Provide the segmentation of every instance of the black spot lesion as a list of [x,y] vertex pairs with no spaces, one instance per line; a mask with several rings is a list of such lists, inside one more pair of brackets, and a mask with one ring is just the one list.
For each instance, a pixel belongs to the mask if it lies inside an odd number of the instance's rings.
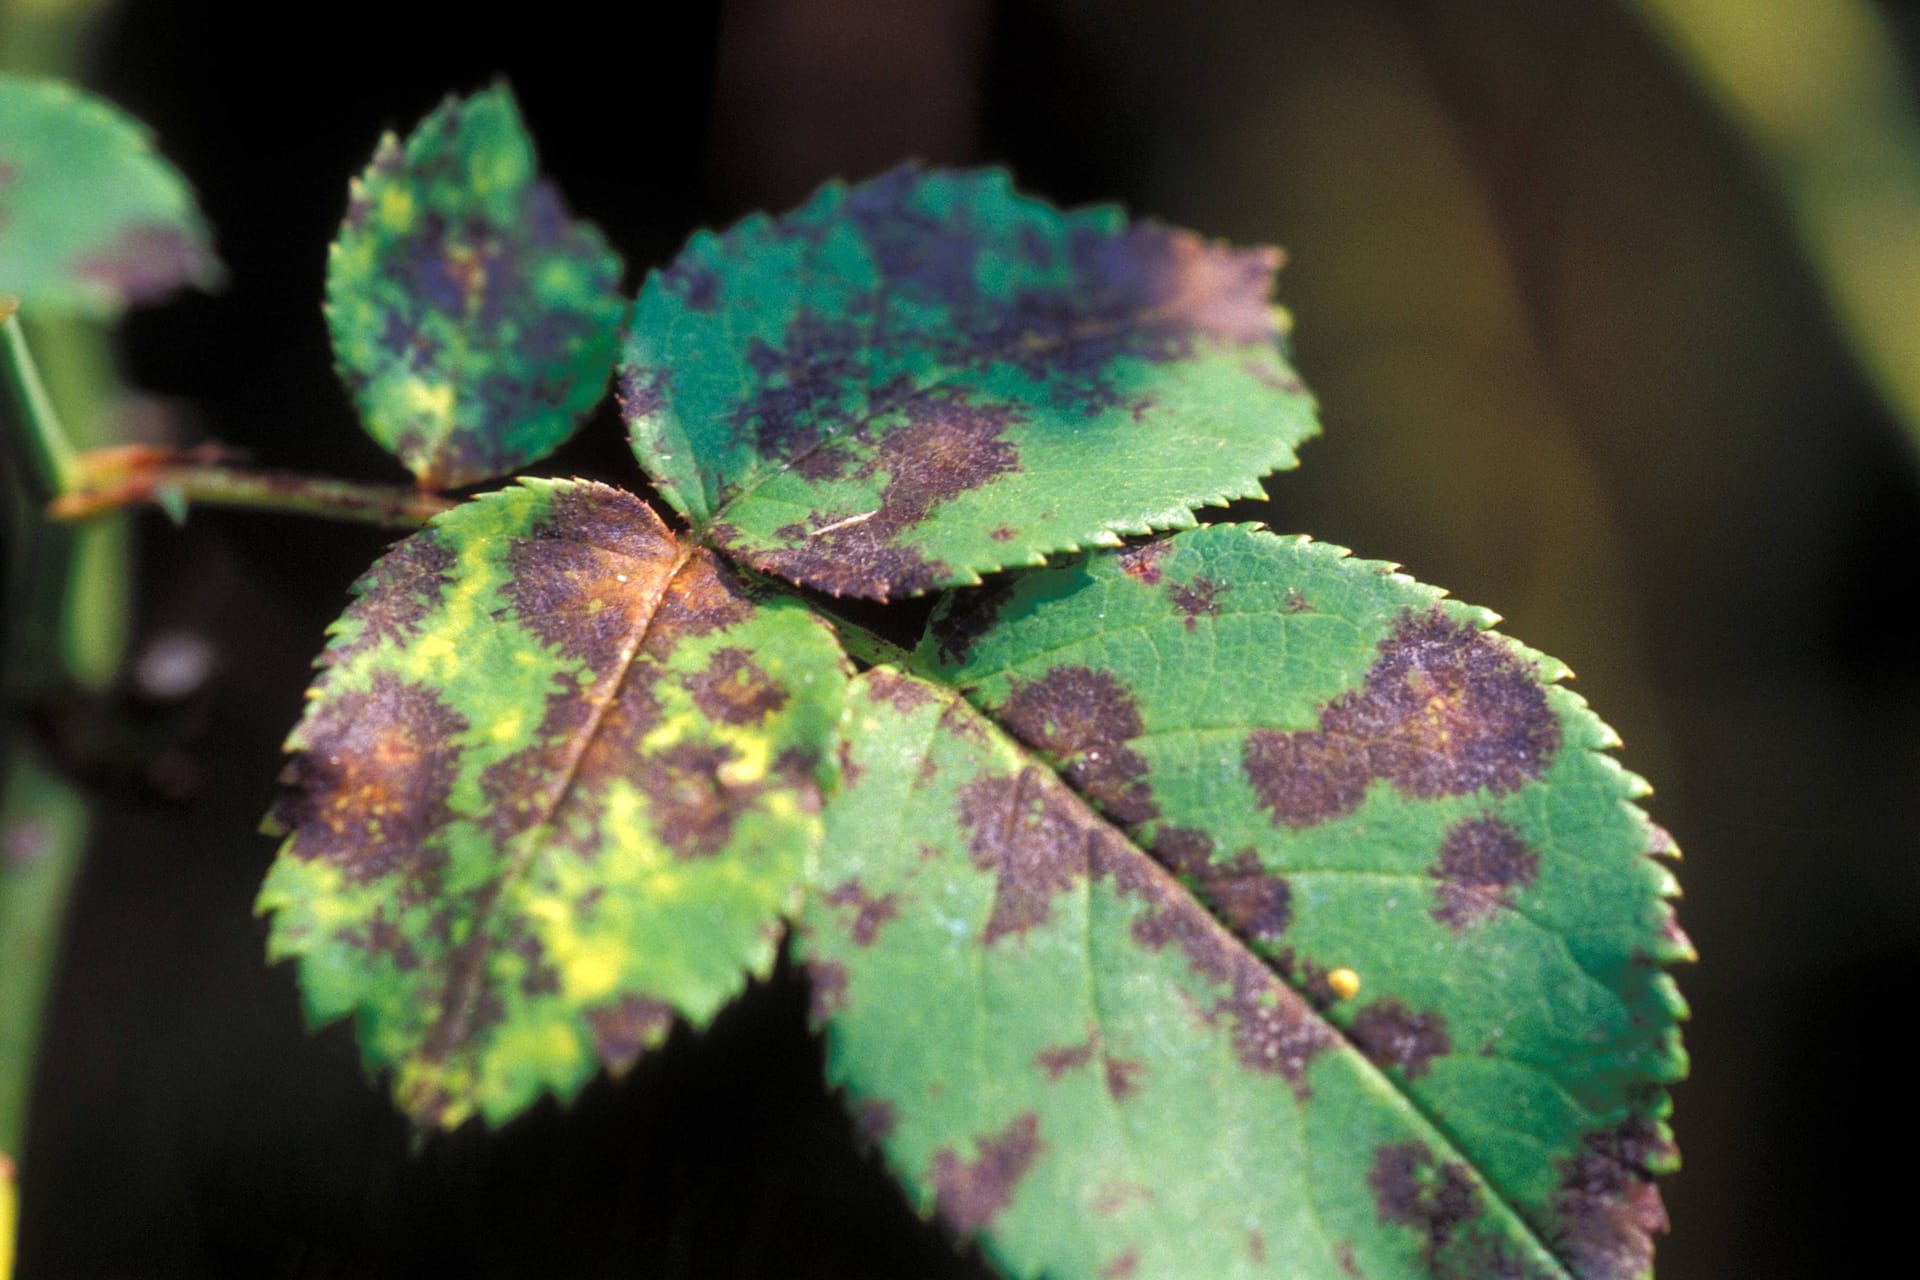
[[1425,1074],[1435,1058],[1451,1053],[1452,1045],[1445,1019],[1438,1011],[1415,1012],[1399,999],[1383,998],[1369,1003],[1356,1014],[1348,1030],[1352,1042],[1376,1066],[1399,1070],[1409,1081]]
[[1294,732],[1258,728],[1247,737],[1242,764],[1261,808],[1268,810],[1275,825],[1301,829],[1356,811],[1373,781],[1383,779],[1409,798],[1428,799],[1485,792],[1495,796],[1509,793],[1542,776],[1561,743],[1561,728],[1537,673],[1499,638],[1435,609],[1402,615],[1358,688],[1338,696],[1322,712],[1318,728]]
[[438,530],[429,528],[409,536],[384,554],[351,588],[355,599],[344,616],[359,625],[351,638],[335,643],[322,653],[321,665],[335,668],[384,643],[400,646],[418,637],[427,619],[439,608],[453,582],[458,556],[443,542]]
[[1671,1140],[1654,1121],[1635,1118],[1584,1136],[1579,1153],[1560,1164],[1549,1235],[1556,1253],[1581,1280],[1639,1280],[1651,1270],[1653,1255],[1652,1235],[1667,1231],[1668,1219],[1654,1176],[1671,1169],[1678,1159]]
[[1047,1147],[1041,1136],[1038,1115],[1024,1111],[998,1132],[982,1135],[974,1140],[976,1155],[966,1160],[950,1146],[936,1151],[929,1173],[940,1215],[959,1235],[971,1235],[991,1226],[1000,1213],[1011,1204],[1018,1185]]
[[685,684],[700,711],[713,720],[738,727],[761,723],[786,705],[790,696],[744,649],[728,646],[714,652],[705,668],[686,679]]
[[1148,762],[1126,744],[1145,732],[1137,701],[1129,689],[1111,672],[1078,665],[1062,665],[1031,681],[1016,681],[1009,695],[994,711],[995,718],[1018,739],[1052,758],[1066,782],[1121,826],[1133,826],[1158,816],[1159,810],[1146,779]]
[[1511,825],[1489,814],[1460,821],[1449,829],[1429,874],[1436,882],[1432,916],[1457,934],[1488,919],[1502,907],[1511,907],[1514,892],[1532,885],[1538,873],[1540,856]]
[[287,850],[297,858],[327,862],[340,868],[349,881],[363,884],[394,872],[429,874],[445,857],[428,845],[432,835],[454,819],[448,800],[461,763],[459,739],[469,727],[465,718],[447,706],[433,689],[379,670],[364,690],[331,690],[317,702],[298,732],[298,744],[279,777],[284,788],[268,821],[273,827],[293,833]]

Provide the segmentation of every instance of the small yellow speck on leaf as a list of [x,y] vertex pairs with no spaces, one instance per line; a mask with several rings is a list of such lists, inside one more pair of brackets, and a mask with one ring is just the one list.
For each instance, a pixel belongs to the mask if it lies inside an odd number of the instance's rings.
[[1357,972],[1352,969],[1343,967],[1331,971],[1327,976],[1328,987],[1339,1000],[1346,1000],[1353,998],[1361,989],[1361,980]]

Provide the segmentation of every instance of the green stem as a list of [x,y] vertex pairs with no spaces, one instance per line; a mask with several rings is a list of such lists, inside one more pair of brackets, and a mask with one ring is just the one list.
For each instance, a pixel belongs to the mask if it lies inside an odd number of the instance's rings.
[[137,448],[87,451],[76,458],[74,485],[49,505],[48,514],[59,520],[80,520],[135,503],[154,503],[178,517],[194,504],[264,510],[414,529],[456,504],[438,495],[404,487],[373,485],[281,472],[248,470],[205,460],[210,455],[203,451],[174,452]]
[[46,392],[17,313],[17,305],[10,299],[0,301],[0,368],[15,409],[13,420],[28,474],[43,502],[68,491],[73,479],[76,454]]

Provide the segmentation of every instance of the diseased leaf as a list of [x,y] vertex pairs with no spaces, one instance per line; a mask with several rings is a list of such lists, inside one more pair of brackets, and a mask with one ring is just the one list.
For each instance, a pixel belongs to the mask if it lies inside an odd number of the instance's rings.
[[129,304],[152,300],[186,284],[212,286],[222,275],[189,186],[173,166],[157,154],[146,128],[108,103],[61,82],[0,73],[0,294],[17,296],[26,306],[110,316]]
[[1269,964],[1207,912],[1190,891],[956,695],[879,667],[856,680],[849,693],[841,791],[829,807],[827,838],[801,941],[828,1039],[828,1070],[917,1203],[963,1235],[979,1234],[989,1254],[1013,1277],[1286,1277],[1290,1280],[1439,1276],[1465,1280],[1564,1276],[1551,1253],[1451,1140],[1445,1121],[1429,1118]]
[[391,133],[382,139],[366,172],[352,184],[348,213],[328,261],[327,312],[336,358],[371,435],[402,460],[427,488],[451,488],[503,475],[544,456],[564,442],[601,396],[614,358],[624,303],[618,293],[621,263],[592,224],[570,218],[554,185],[537,176],[534,149],[509,90],[502,84],[466,99],[447,99],[401,143]]
[[1293,447],[1316,430],[1312,402],[1280,352],[1281,318],[1268,302],[1276,252],[1234,249],[1103,207],[1064,212],[1014,193],[1004,172],[957,173],[904,167],[852,188],[832,183],[803,208],[775,220],[756,215],[723,234],[701,233],[642,289],[624,352],[619,395],[638,455],[667,498],[714,541],[762,570],[833,593],[883,599],[980,579],[978,574],[1149,529],[1191,525],[1193,507],[1260,494],[1259,476],[1294,464]]
[[586,482],[531,481],[459,506],[395,548],[355,587],[357,599],[336,626],[305,716],[290,738],[285,792],[272,821],[290,834],[260,896],[259,910],[273,913],[270,955],[298,958],[307,1011],[316,1023],[352,1014],[369,1067],[396,1066],[395,1097],[421,1125],[451,1127],[476,1111],[497,1124],[548,1090],[569,1098],[602,1062],[618,1071],[664,1037],[676,1013],[699,1026],[774,959],[783,916],[795,909],[816,840],[845,671],[829,631],[793,600],[756,598],[708,552],[678,541],[637,497]]
[[[1558,1256],[1560,1272],[1587,1280],[1631,1280],[1650,1270],[1649,1232],[1665,1226],[1652,1175],[1674,1166],[1663,1085],[1685,1073],[1677,1026],[1685,1008],[1663,966],[1692,955],[1665,899],[1677,891],[1669,873],[1646,855],[1672,853],[1671,841],[1631,803],[1648,789],[1601,752],[1618,741],[1576,695],[1556,685],[1565,668],[1484,629],[1494,617],[1335,548],[1238,525],[1209,528],[1017,578],[999,593],[956,597],[936,613],[920,655],[1152,854],[1445,1135],[1454,1156]],[[1437,1275],[1505,1275],[1437,1262]]]

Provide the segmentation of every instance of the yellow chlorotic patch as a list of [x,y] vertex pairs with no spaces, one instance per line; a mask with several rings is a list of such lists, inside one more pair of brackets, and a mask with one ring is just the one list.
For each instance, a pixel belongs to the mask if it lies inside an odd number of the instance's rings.
[[564,989],[569,999],[583,1003],[595,1001],[611,994],[618,989],[622,970],[623,947],[609,938],[580,941],[565,955],[558,956]]
[[415,206],[411,193],[397,186],[389,186],[381,194],[379,216],[383,225],[392,230],[402,232],[409,230],[413,223]]
[[14,1247],[18,1215],[18,1200],[14,1166],[5,1152],[0,1152],[0,1280],[10,1280],[13,1271]]
[[1349,968],[1339,968],[1330,972],[1327,976],[1328,987],[1338,999],[1345,1000],[1353,998],[1361,988],[1361,979],[1355,971]]
[[407,406],[413,411],[445,422],[451,420],[455,406],[455,391],[450,383],[431,383],[416,379],[409,379],[404,385],[404,395]]
[[516,740],[520,735],[524,726],[524,715],[517,710],[495,720],[490,730],[490,736],[495,742],[504,743]]

